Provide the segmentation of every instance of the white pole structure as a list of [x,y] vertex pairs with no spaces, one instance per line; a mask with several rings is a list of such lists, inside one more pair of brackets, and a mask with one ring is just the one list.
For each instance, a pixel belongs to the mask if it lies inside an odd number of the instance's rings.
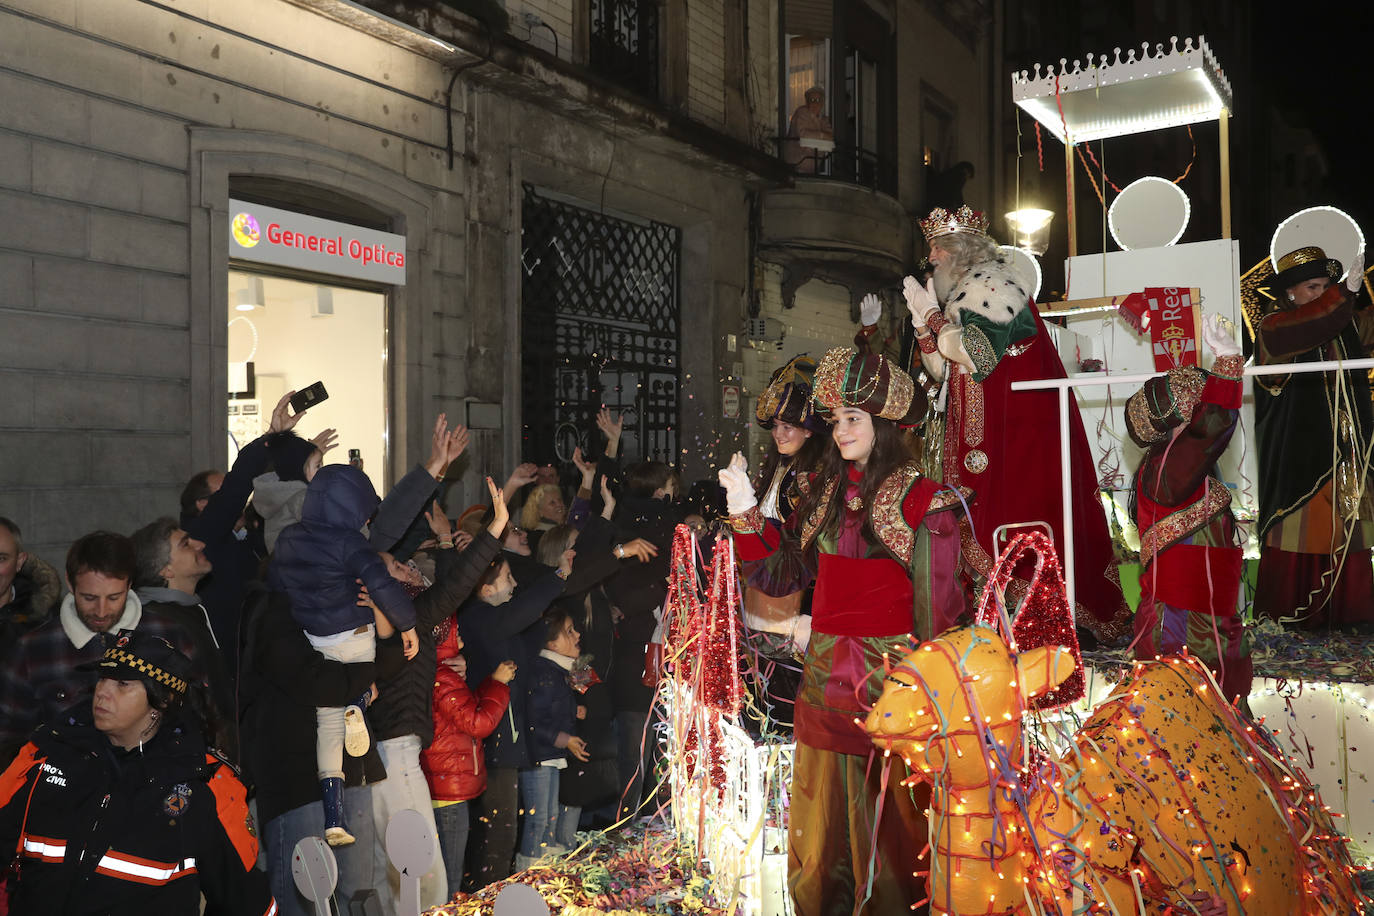
[[[1140,384],[1165,373],[1154,372],[1116,375],[1097,374],[1070,378],[1018,381],[1011,384],[1011,391],[1058,390],[1060,443],[1062,516],[1065,551],[1062,560],[1069,608],[1076,613],[1074,531],[1071,508],[1071,475],[1068,428],[1069,424],[1069,398],[1073,388],[1109,386],[1115,384]],[[1339,360],[1245,367],[1244,376],[1300,374],[1344,370],[1366,370],[1374,368],[1374,358],[1341,361]]]

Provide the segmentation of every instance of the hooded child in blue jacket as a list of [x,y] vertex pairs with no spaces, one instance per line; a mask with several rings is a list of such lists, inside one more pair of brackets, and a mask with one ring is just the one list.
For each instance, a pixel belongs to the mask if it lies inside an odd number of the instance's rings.
[[[278,538],[268,578],[270,586],[289,595],[293,616],[315,649],[329,659],[345,663],[374,661],[376,635],[389,636],[393,625],[400,632],[406,657],[413,658],[419,649],[415,631],[416,611],[405,589],[389,573],[384,561],[360,531],[379,506],[379,499],[367,475],[350,465],[330,465],[317,471],[307,488],[300,522],[286,527]],[[369,742],[362,714],[365,698],[352,707],[317,707],[317,764],[325,813],[325,840],[332,846],[354,843],[342,820],[343,751],[357,757],[367,751]],[[360,579],[380,613],[358,603]]]

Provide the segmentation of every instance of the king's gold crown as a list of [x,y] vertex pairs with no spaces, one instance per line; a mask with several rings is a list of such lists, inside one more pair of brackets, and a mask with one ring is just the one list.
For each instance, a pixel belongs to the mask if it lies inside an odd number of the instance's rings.
[[920,224],[927,242],[942,236],[962,231],[986,237],[989,220],[984,213],[972,210],[968,205],[964,205],[952,213],[943,208],[935,208]]

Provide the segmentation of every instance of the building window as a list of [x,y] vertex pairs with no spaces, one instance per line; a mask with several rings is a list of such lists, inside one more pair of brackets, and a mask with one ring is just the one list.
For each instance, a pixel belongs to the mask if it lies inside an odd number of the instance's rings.
[[780,102],[782,121],[778,153],[798,174],[833,178],[895,193],[895,39],[889,22],[862,3],[833,4],[819,0],[786,0],[783,15],[785,70]]
[[657,99],[659,86],[659,10],[656,0],[590,0],[589,31],[589,66],[594,73],[650,98]]
[[323,381],[329,399],[311,409],[296,431],[306,439],[329,427],[338,430],[338,449],[327,457],[329,462],[345,461],[356,448],[360,463],[380,493],[385,490],[387,449],[386,295],[382,292],[232,269],[228,272],[228,396],[229,464],[236,456],[239,448],[266,432],[273,408],[283,394]]
[[785,109],[789,114],[783,129],[782,156],[799,174],[828,175],[831,155],[835,147],[830,93],[829,89],[831,68],[829,37],[790,35],[786,38],[787,56],[787,79],[785,87]]
[[844,163],[847,178],[851,176],[856,182],[870,187],[877,186],[881,155],[880,144],[880,98],[879,63],[861,51],[851,48],[845,59],[846,132],[851,141],[852,161]]
[[602,404],[624,417],[620,454],[625,462],[656,460],[675,465],[679,460],[680,317],[679,300],[680,230],[667,224],[618,218],[559,199],[526,184],[522,209],[522,459],[570,466],[573,449],[579,445],[586,451],[596,444],[594,416]]
[[956,106],[952,101],[923,81],[921,85],[921,133],[923,140],[923,166],[925,198],[921,210],[925,212],[935,207],[943,207],[952,211],[964,203],[962,188],[974,169],[970,162],[957,160],[958,140],[958,119]]

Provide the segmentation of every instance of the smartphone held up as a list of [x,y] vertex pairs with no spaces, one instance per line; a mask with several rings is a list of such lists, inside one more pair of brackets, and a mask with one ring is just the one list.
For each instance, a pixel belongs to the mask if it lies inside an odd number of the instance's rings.
[[328,394],[322,381],[317,382],[303,389],[298,390],[288,401],[293,414],[298,414],[305,410],[315,406],[327,399]]

